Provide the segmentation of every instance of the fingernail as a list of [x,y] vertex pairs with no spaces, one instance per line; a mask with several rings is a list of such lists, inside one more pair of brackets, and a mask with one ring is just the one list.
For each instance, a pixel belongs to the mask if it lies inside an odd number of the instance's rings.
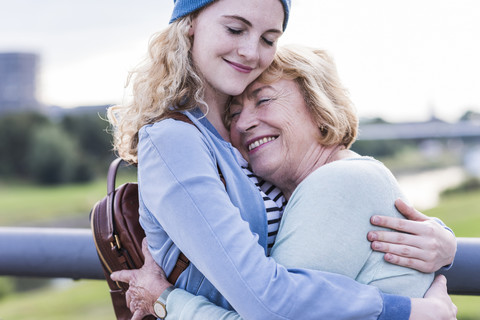
[[371,232],[370,235],[370,240],[373,241],[378,240],[378,236],[375,232]]
[[385,255],[385,260],[390,261],[392,260],[392,255],[388,253],[386,254]]
[[377,250],[381,248],[381,246],[378,242],[374,242],[373,245],[374,249],[378,249]]
[[371,218],[373,224],[375,224],[379,222],[379,218],[377,216],[373,216],[372,219]]

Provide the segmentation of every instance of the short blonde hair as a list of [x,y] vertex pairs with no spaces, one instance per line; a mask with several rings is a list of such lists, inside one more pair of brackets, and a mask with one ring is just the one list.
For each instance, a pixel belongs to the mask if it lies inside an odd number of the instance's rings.
[[204,94],[204,85],[196,70],[190,54],[192,41],[188,34],[192,21],[198,12],[180,19],[171,24],[165,30],[154,35],[150,41],[148,56],[142,64],[130,73],[126,85],[132,84],[133,100],[127,104],[110,107],[108,111],[108,118],[114,129],[114,147],[120,157],[131,163],[137,163],[137,155],[138,135],[139,131],[144,125],[154,123],[164,118],[168,117],[169,113],[180,110],[190,110],[197,106],[202,105],[209,109],[203,100]]
[[326,51],[297,45],[290,45],[279,48],[271,65],[260,76],[257,80],[262,83],[270,84],[282,79],[295,81],[302,92],[306,105],[319,128],[322,134],[319,143],[327,145],[341,144],[348,148],[352,145],[358,135],[358,118],[353,104],[349,97],[349,93],[343,86],[339,78],[335,63]]

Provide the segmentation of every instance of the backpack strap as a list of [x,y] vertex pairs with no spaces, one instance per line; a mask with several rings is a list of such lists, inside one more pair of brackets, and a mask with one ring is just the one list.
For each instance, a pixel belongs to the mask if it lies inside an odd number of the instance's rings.
[[174,267],[172,271],[167,279],[170,283],[175,284],[177,279],[180,275],[188,266],[190,262],[188,258],[181,252],[180,253]]
[[112,248],[115,247],[121,248],[118,237],[116,235],[115,225],[113,216],[114,214],[114,201],[116,186],[116,175],[119,167],[123,160],[122,158],[117,158],[112,161],[109,167],[107,177],[107,212],[106,216],[109,233],[108,239],[112,246]]

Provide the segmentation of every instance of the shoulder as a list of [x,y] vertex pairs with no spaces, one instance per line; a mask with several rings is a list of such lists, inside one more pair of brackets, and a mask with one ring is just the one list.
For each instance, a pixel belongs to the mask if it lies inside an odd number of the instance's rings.
[[139,132],[139,140],[151,139],[157,141],[160,139],[163,141],[165,139],[191,139],[200,138],[202,135],[200,131],[194,125],[187,123],[183,121],[172,119],[164,119],[153,124],[145,125]]
[[304,201],[305,198],[316,199],[315,201],[323,203],[341,203],[345,206],[358,206],[359,201],[366,207],[381,207],[387,205],[393,204],[395,199],[402,196],[399,185],[389,170],[380,162],[372,158],[366,157],[355,158],[336,161],[319,168],[312,173],[303,181],[299,185],[292,195],[291,200]]
[[359,185],[370,184],[377,182],[385,182],[393,177],[391,173],[381,162],[369,157],[359,157],[335,161],[317,169],[308,176],[298,187],[303,187],[322,186],[331,188],[340,187],[344,188],[348,186],[356,187]]
[[189,167],[196,168],[201,164],[208,164],[214,162],[215,156],[211,145],[199,129],[194,125],[179,120],[169,119],[165,119],[153,124],[144,126],[139,133],[138,154],[139,168],[150,168],[147,170],[154,170],[159,163],[163,163],[171,168],[184,168]]
[[158,151],[162,151],[172,153],[172,149],[183,154],[196,150],[201,150],[211,152],[211,146],[203,133],[194,125],[180,120],[170,119],[165,119],[155,123],[144,126],[139,132],[139,154],[144,149],[153,148]]

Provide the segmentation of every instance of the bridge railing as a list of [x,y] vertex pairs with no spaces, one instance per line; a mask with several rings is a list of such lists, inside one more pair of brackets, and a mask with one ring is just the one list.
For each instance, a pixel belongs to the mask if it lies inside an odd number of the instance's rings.
[[[81,279],[105,279],[96,251],[90,229],[54,228],[26,228],[0,227],[0,276],[20,276]],[[480,295],[480,238],[458,238],[458,248],[453,267],[449,270],[440,272],[447,277],[448,288],[449,294],[468,295]]]

